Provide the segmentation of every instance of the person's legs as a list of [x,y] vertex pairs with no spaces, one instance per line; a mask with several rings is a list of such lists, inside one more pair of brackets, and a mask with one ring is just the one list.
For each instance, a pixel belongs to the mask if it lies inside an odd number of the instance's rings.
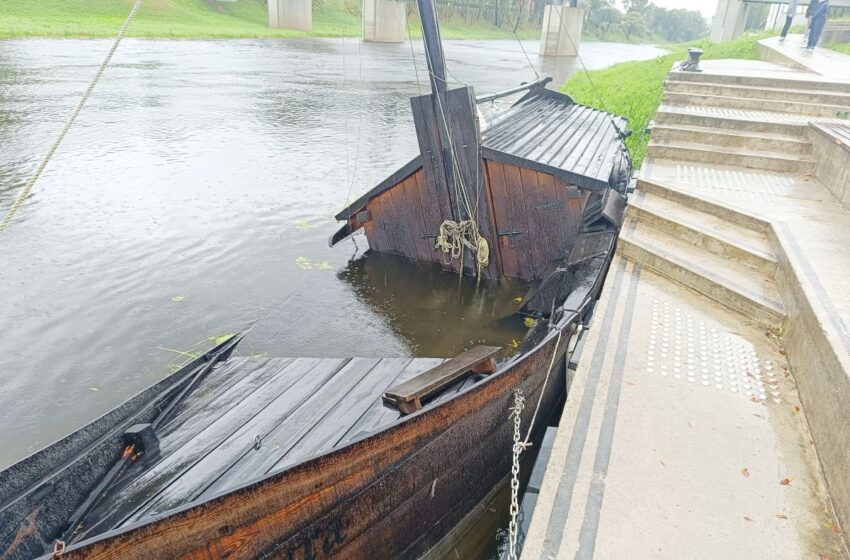
[[780,37],[780,42],[785,40],[792,23],[793,19],[793,15],[787,15]]
[[807,46],[810,49],[814,49],[817,44],[818,43],[826,21],[826,16],[819,16],[812,19],[812,23]]

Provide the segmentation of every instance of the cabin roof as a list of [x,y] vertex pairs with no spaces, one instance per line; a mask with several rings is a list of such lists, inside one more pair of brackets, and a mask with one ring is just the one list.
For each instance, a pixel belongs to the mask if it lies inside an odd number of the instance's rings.
[[[568,184],[595,191],[609,187],[611,175],[625,148],[621,140],[621,131],[626,131],[627,119],[575,103],[569,96],[537,86],[509,108],[497,115],[482,133],[482,154],[484,158],[533,169],[559,177]],[[372,199],[403,180],[422,166],[421,154],[417,156],[338,213],[335,219],[344,221],[361,209]]]
[[623,148],[621,132],[627,129],[627,119],[575,103],[569,96],[541,88],[534,88],[511,107],[498,115],[482,133],[483,157],[535,169],[558,176],[570,184],[594,190],[609,186],[609,180]]

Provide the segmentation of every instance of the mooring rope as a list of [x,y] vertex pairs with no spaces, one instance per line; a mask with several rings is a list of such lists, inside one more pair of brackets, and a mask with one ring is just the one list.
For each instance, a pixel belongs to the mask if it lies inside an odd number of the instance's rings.
[[87,89],[57,138],[54,142],[30,179],[22,188],[0,222],[0,234],[4,231],[32,189],[71,128],[111,60],[121,41],[125,36],[129,26],[142,4],[142,0],[136,1],[118,33],[113,44]]

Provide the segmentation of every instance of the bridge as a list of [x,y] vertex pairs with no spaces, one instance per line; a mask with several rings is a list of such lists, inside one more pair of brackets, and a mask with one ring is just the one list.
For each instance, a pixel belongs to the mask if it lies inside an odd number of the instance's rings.
[[[773,7],[767,22],[772,29],[771,22],[784,21],[784,16],[787,11],[788,0],[718,0],[711,31],[711,39],[716,42],[729,40],[739,36],[744,32],[748,14],[752,5],[769,4]],[[805,8],[810,2],[802,2],[798,8],[798,13],[795,18],[795,24],[805,24]],[[835,7],[850,7],[850,0],[830,0],[830,6]]]
[[[577,56],[580,43],[585,10],[576,7],[576,0],[564,0],[546,6],[543,15],[540,52],[540,56]],[[362,39],[368,42],[404,42],[406,33],[406,6],[402,0],[363,0],[362,23]],[[308,32],[312,31],[312,0],[268,0],[268,20],[270,28],[288,29]]]

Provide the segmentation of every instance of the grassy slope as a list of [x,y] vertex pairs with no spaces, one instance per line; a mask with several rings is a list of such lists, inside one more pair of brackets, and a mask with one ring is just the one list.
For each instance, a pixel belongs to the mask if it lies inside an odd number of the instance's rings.
[[850,55],[850,43],[834,43],[826,46],[830,49]]
[[[236,2],[217,2],[213,0],[145,0],[129,31],[129,36],[146,37],[218,38],[248,37],[359,36],[361,32],[360,0],[322,0],[314,2],[313,30],[311,34],[295,31],[268,29],[267,24],[266,0],[240,0]],[[131,7],[133,0],[0,0],[0,38],[37,36],[62,37],[109,37],[116,33]],[[444,38],[501,38],[512,37],[509,29],[499,29],[486,24],[471,26],[461,21],[447,21],[442,24]],[[518,34],[523,38],[537,37],[539,32],[535,29],[521,29]],[[411,22],[411,31],[415,36],[419,31],[418,23]]]
[[634,159],[635,168],[639,167],[643,159],[649,138],[645,131],[647,124],[653,119],[662,98],[664,79],[674,63],[687,58],[687,48],[691,46],[702,48],[705,52],[702,59],[757,59],[756,41],[768,35],[753,35],[722,43],[701,41],[691,44],[670,46],[671,54],[645,61],[623,63],[601,70],[575,74],[561,89],[579,102],[628,117],[633,134],[626,142]]

